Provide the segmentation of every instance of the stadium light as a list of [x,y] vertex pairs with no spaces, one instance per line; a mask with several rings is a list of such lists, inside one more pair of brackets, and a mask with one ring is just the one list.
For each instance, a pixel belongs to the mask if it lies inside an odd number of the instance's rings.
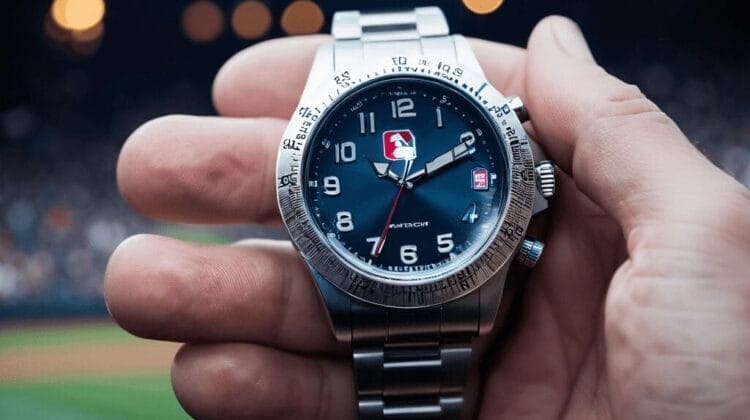
[[492,13],[498,9],[504,2],[504,0],[462,0],[465,7],[474,13],[479,14],[488,14]]
[[102,21],[106,10],[105,4],[103,0],[55,0],[51,7],[51,14],[56,23],[63,28],[73,31],[84,31],[93,28]]
[[222,33],[224,29],[224,22],[225,18],[222,9],[213,2],[205,0],[199,0],[191,3],[184,9],[181,22],[184,33],[191,41],[201,43],[207,43],[216,40]]
[[254,0],[240,2],[234,10],[231,21],[232,27],[236,35],[242,39],[251,40],[260,38],[268,32],[272,23],[272,18],[270,10],[264,3]]
[[296,0],[288,5],[282,14],[281,21],[282,28],[287,34],[291,35],[317,33],[321,30],[325,21],[324,15],[321,9],[315,2],[307,0]]

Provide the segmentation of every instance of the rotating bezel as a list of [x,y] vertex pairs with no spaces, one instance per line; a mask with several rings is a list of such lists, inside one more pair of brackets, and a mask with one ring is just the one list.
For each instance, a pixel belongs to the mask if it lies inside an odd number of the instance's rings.
[[[280,210],[292,240],[308,264],[332,284],[352,297],[374,304],[390,307],[409,308],[433,306],[464,296],[482,285],[511,260],[526,231],[532,212],[535,193],[534,167],[530,141],[522,125],[502,94],[495,89],[482,77],[464,68],[424,56],[393,56],[392,64],[374,71],[367,71],[356,68],[340,71],[328,78],[309,98],[318,99],[301,103],[295,111],[281,141],[277,165],[277,191]],[[402,276],[387,277],[379,273],[369,273],[352,264],[336,252],[311,218],[306,205],[302,183],[308,145],[325,112],[353,89],[374,81],[398,76],[423,78],[448,84],[474,101],[485,112],[502,139],[510,172],[508,194],[496,228],[482,248],[463,265],[448,272],[441,272],[411,281],[404,280]]]

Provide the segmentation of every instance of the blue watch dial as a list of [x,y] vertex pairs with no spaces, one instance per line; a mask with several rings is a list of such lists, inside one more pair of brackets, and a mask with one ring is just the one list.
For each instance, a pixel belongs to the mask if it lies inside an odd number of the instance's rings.
[[310,139],[304,164],[303,193],[311,219],[337,253],[362,271],[375,272],[387,277],[416,279],[461,266],[485,244],[494,232],[507,196],[508,166],[505,148],[499,134],[483,110],[463,93],[447,83],[415,77],[392,77],[364,85],[349,93],[325,113]]

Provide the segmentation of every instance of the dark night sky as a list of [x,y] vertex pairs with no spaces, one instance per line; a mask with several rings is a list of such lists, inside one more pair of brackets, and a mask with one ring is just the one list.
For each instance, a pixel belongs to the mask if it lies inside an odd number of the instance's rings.
[[[42,29],[48,2],[13,1],[5,3],[2,24],[5,64],[2,69],[0,105],[3,109],[17,105],[30,106],[41,120],[49,124],[68,127],[70,131],[84,130],[90,134],[92,129],[104,136],[110,134],[121,113],[144,107],[165,112],[210,112],[209,89],[213,75],[225,60],[248,43],[237,39],[230,30],[226,30],[220,39],[207,45],[193,44],[185,38],[180,28],[180,14],[187,1],[159,2],[142,0],[108,1],[103,44],[97,53],[89,57],[75,58],[55,47],[44,35]],[[502,7],[490,16],[473,15],[457,1],[415,1],[414,5],[438,4],[445,9],[454,32],[523,45],[536,22],[546,15],[556,13],[567,15],[579,22],[599,60],[625,78],[632,75],[629,70],[653,61],[664,61],[677,72],[701,79],[727,77],[716,72],[727,67],[737,70],[737,94],[745,95],[742,102],[747,102],[749,88],[747,78],[739,78],[748,68],[748,47],[750,39],[750,28],[742,1],[677,1],[673,0],[616,2],[610,1],[540,1],[506,0]],[[169,98],[174,86],[185,85],[202,95],[187,103],[180,97]],[[320,2],[327,17],[325,32],[333,11],[352,6],[352,1]],[[405,3],[397,1],[356,2],[361,7],[393,7]],[[276,21],[288,2],[268,2]],[[269,37],[283,36],[279,23],[274,22]],[[230,12],[235,2],[218,1],[226,13]]]

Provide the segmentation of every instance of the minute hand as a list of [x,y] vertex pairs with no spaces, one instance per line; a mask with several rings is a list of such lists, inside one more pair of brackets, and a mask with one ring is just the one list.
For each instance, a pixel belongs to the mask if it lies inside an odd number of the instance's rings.
[[436,172],[463,158],[467,157],[475,153],[476,149],[465,142],[462,142],[455,146],[425,164],[424,168],[417,171],[405,179],[408,182],[412,182],[423,177],[431,176]]

